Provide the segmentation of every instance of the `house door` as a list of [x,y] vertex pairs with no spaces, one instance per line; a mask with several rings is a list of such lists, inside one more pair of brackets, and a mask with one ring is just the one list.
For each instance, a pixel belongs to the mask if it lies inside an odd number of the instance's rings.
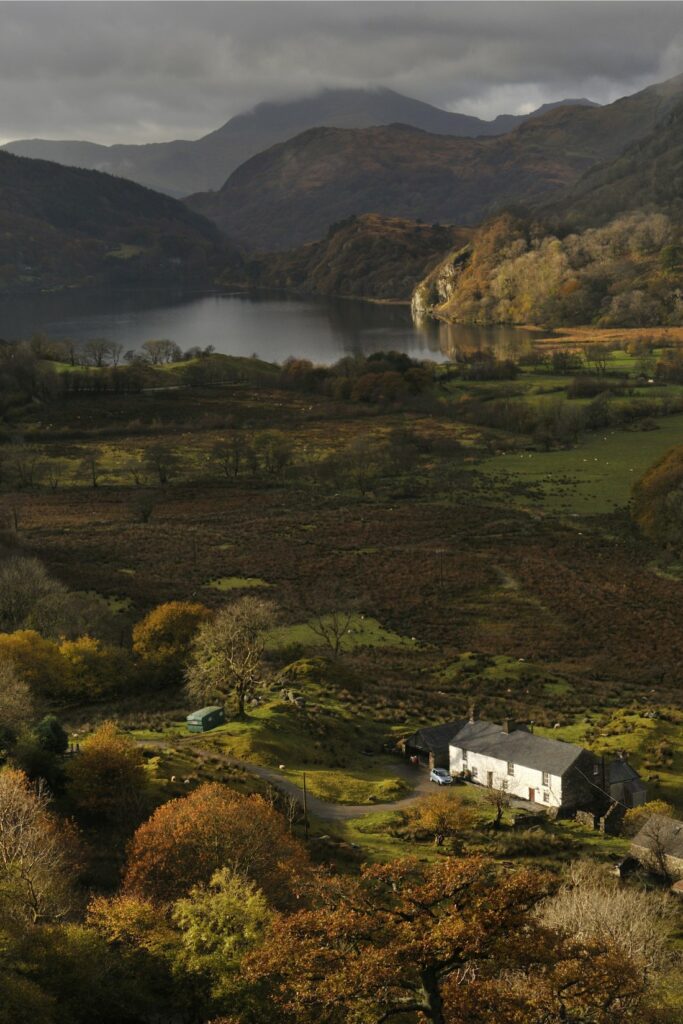
[[492,771],[488,771],[487,774],[487,784],[489,788],[493,788],[493,781],[494,777]]
[[531,802],[535,802],[535,788],[534,788],[529,787],[529,801]]

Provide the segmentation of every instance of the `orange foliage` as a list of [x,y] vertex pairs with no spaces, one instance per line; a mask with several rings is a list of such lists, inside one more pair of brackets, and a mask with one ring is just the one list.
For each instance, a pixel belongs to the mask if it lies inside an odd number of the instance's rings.
[[307,860],[303,848],[288,833],[285,821],[264,799],[256,795],[244,796],[216,782],[201,785],[186,797],[170,801],[160,807],[137,831],[131,843],[124,883],[124,892],[159,901],[170,901],[186,894],[196,884],[209,882],[215,871],[224,866],[233,867],[255,882],[275,904],[286,904],[296,891],[299,879],[307,874]]
[[633,516],[645,535],[658,544],[679,549],[683,541],[683,528],[681,514],[683,507],[683,445],[670,450],[651,467],[635,485],[633,491]]

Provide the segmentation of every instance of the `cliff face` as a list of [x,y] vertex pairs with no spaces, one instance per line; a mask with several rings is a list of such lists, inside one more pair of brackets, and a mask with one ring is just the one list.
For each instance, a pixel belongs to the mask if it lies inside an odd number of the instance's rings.
[[[415,287],[411,299],[411,311],[414,319],[419,322],[437,313],[441,307],[449,306],[455,294],[458,280],[469,262],[472,254],[472,247],[469,243],[463,247],[452,251],[432,269],[430,273]],[[454,310],[449,309],[449,317],[457,319]]]

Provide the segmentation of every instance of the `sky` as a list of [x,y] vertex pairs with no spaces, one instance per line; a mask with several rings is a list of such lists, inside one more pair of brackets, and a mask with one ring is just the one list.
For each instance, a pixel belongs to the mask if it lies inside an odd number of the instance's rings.
[[86,139],[101,143],[162,141],[175,138],[197,138],[259,102],[309,95],[324,87],[388,87],[448,109],[490,118],[500,113],[525,113],[548,101],[581,96],[605,103],[683,71],[683,3],[635,2],[470,2],[295,2],[58,2],[0,2],[0,141],[22,138]]

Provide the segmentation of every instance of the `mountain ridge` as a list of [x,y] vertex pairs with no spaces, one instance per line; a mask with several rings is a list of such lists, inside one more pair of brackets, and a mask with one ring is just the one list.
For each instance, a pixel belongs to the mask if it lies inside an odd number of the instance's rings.
[[295,247],[322,237],[330,224],[354,214],[377,213],[383,216],[472,225],[510,204],[535,204],[572,185],[597,162],[616,157],[626,146],[647,135],[683,95],[683,75],[602,107],[556,107],[501,136],[477,139],[434,134],[415,127],[397,124],[361,129],[313,128],[258,154],[237,168],[218,192],[207,192],[185,197],[189,206],[218,224],[225,233],[250,250],[265,251]]
[[[192,193],[220,188],[238,166],[259,152],[313,127],[367,127],[401,121],[436,133],[470,137],[502,134],[545,111],[541,108],[526,115],[503,114],[491,121],[446,110],[387,89],[327,89],[313,96],[281,103],[266,102],[232,118],[223,125],[196,140],[181,139],[140,145],[116,144],[109,146],[78,140],[21,139],[7,143],[1,148],[16,155],[49,160],[71,166],[81,166],[125,177],[151,188],[179,197]],[[572,100],[571,103],[590,104],[589,100]],[[571,102],[562,100],[548,107]]]

